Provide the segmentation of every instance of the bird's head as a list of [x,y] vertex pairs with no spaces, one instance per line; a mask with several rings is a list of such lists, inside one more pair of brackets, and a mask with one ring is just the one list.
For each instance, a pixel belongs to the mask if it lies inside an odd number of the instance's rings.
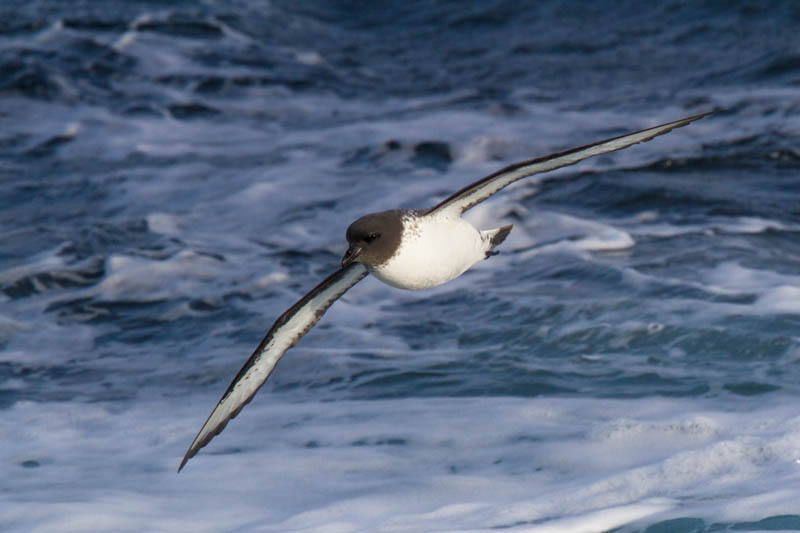
[[392,256],[399,246],[403,230],[402,211],[398,210],[391,210],[378,213],[368,214],[358,219],[347,228],[346,236],[349,247],[342,260],[342,267],[354,262],[359,262],[369,266],[377,266],[383,264]]

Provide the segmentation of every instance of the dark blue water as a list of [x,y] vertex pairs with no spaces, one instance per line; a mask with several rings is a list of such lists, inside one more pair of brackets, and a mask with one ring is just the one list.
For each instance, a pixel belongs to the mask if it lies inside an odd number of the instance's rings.
[[[541,527],[662,531],[800,528],[800,418],[800,86],[800,6],[794,2],[532,3],[506,2],[69,2],[32,1],[0,5],[0,400],[4,479],[0,529],[132,530],[449,530]],[[522,183],[475,209],[469,219],[483,229],[516,224],[500,255],[435,291],[413,293],[395,290],[369,279],[353,289],[283,361],[253,404],[176,480],[173,470],[210,409],[276,317],[340,263],[347,224],[366,212],[398,207],[426,207],[505,164],[709,110],[715,115],[650,142]],[[325,485],[309,491],[305,484],[319,469],[307,449],[327,451]],[[236,517],[215,514],[214,487],[228,487]],[[349,457],[366,444],[377,454],[367,466]],[[253,470],[276,491],[241,483]],[[171,509],[145,500],[154,484]],[[472,446],[470,428],[498,438]],[[34,499],[48,510],[45,517],[26,504]],[[196,506],[174,504],[189,491]],[[99,461],[121,465],[92,474]],[[110,486],[120,496],[111,503],[103,491]],[[400,436],[392,417],[405,420]]]

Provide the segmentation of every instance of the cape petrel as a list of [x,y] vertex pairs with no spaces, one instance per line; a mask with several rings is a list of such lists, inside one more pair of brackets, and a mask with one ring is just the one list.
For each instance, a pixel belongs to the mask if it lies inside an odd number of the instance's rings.
[[499,253],[494,249],[502,243],[512,229],[512,225],[482,232],[460,217],[464,212],[520,179],[577,163],[585,159],[625,148],[634,144],[646,141],[707,116],[707,112],[658,126],[510,165],[462,189],[433,207],[426,209],[398,209],[365,215],[354,222],[347,229],[346,236],[349,246],[342,260],[342,267],[323,281],[280,316],[236,376],[189,447],[177,471],[227,425],[254,396],[270,375],[279,359],[317,323],[330,306],[348,290],[370,273],[385,283],[398,288],[414,290],[435,287],[459,276],[479,261]]

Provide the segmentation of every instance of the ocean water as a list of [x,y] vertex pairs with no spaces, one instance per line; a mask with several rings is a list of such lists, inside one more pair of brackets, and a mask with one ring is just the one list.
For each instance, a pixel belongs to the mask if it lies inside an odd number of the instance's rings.
[[[800,7],[795,2],[503,2],[459,2],[31,1],[0,5],[0,514],[0,530],[25,532],[254,531],[287,532],[605,531],[688,532],[800,530],[800,35]],[[506,164],[708,110],[717,114],[645,144],[523,181],[470,211],[467,218],[483,229],[515,224],[502,252],[446,285],[421,293],[396,290],[368,278],[352,289],[284,359],[251,404],[177,475],[184,451],[231,380],[278,315],[340,264],[347,224],[364,213],[397,207],[426,207]]]

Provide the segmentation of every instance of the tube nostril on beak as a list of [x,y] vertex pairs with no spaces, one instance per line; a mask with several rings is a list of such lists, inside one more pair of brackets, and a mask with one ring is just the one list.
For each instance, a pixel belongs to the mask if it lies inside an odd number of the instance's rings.
[[344,267],[355,261],[361,253],[362,249],[359,247],[354,246],[350,246],[346,252],[342,260],[342,267]]

